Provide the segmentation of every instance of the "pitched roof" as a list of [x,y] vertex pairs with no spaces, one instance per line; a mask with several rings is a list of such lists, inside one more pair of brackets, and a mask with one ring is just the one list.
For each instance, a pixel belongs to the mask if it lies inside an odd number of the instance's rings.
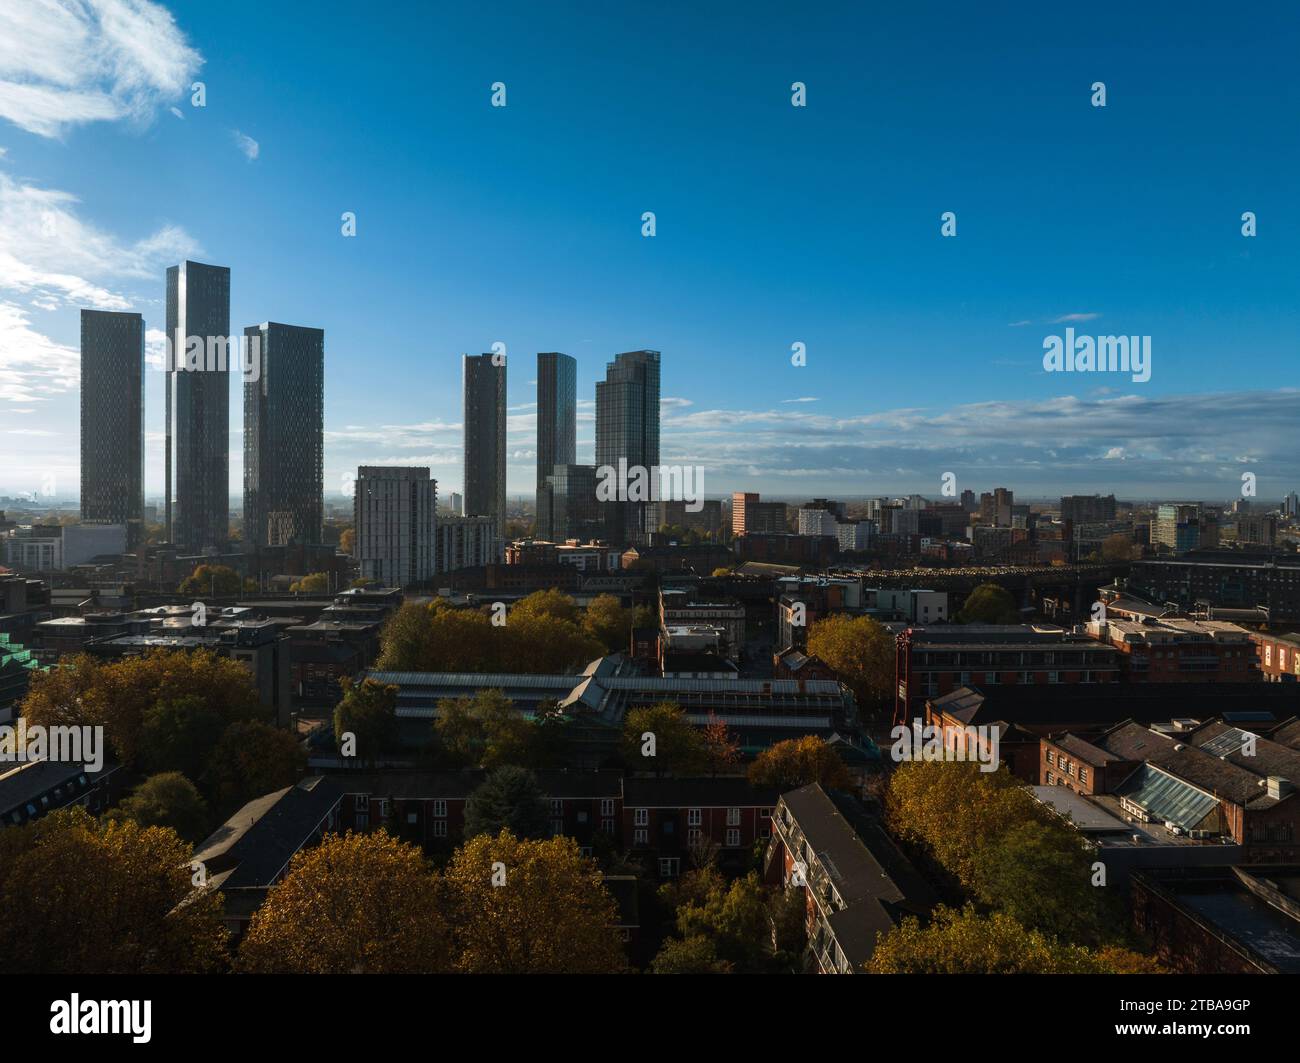
[[628,807],[680,808],[685,807],[774,807],[781,796],[775,788],[753,786],[743,777],[723,776],[714,778],[626,778],[623,783],[624,804]]

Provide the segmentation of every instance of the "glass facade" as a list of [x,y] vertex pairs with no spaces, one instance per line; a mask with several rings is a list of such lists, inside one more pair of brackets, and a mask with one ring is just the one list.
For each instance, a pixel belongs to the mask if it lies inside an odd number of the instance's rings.
[[559,537],[552,515],[553,509],[548,479],[556,465],[573,465],[576,461],[576,360],[568,355],[553,352],[537,354],[538,408],[536,488],[537,523],[536,533],[539,538],[552,539]]
[[82,309],[81,314],[80,483],[81,519],[88,522],[126,525],[128,549],[142,542],[144,455],[144,323],[140,314]]
[[[596,466],[617,467],[622,458],[628,465],[653,470],[660,465],[660,351],[642,350],[617,354],[614,362],[607,364],[606,380],[596,383],[596,427],[595,454]],[[647,504],[636,502],[607,502],[609,534],[619,543],[645,541],[647,531]]]
[[506,365],[493,365],[492,353],[478,356],[464,356],[463,367],[464,411],[464,487],[463,516],[492,516],[497,522],[498,534],[504,537],[506,510]]
[[323,511],[323,388],[324,334],[320,329],[269,323],[244,329],[246,345],[258,344],[260,369],[257,380],[244,379],[244,539],[251,547],[321,542]]

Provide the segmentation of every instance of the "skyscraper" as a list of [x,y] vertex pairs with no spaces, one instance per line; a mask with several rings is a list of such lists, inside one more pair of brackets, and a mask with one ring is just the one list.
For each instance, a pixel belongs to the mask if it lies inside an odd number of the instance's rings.
[[319,329],[270,322],[244,328],[246,348],[257,351],[257,375],[246,374],[244,389],[244,539],[251,546],[284,545],[290,543],[319,543],[322,538],[323,502],[323,386],[324,332]]
[[506,368],[503,357],[496,365],[492,353],[478,356],[465,355],[463,361],[464,425],[464,516],[491,516],[496,520],[499,534],[504,538],[506,514]]
[[576,463],[576,360],[568,355],[552,352],[537,354],[537,391],[538,399],[536,489],[537,536],[546,539],[556,539],[561,535],[554,527],[549,480],[557,465],[572,465]]
[[81,314],[81,355],[80,492],[81,520],[91,523],[120,524],[126,526],[128,549],[142,542],[144,456],[144,323],[140,314],[82,309]]
[[[639,466],[646,469],[651,482],[657,482],[656,471],[660,463],[660,351],[641,350],[617,354],[614,362],[607,364],[606,380],[596,383],[596,467],[617,467],[621,458],[630,467]],[[608,523],[611,536],[618,542],[643,542],[649,530],[646,525],[647,502],[620,501],[609,503],[610,518]]]
[[165,516],[170,542],[184,549],[198,549],[226,542],[229,528],[229,323],[230,269],[188,261],[167,270],[166,327],[171,353],[167,367],[166,405]]
[[428,467],[363,467],[357,471],[354,500],[354,555],[362,578],[377,580],[385,586],[404,587],[430,580],[435,572],[437,523],[436,518],[437,485]]

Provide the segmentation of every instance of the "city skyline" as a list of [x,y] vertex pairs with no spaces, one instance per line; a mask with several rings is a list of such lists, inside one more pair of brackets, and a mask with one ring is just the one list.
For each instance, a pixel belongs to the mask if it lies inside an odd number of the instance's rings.
[[[427,464],[448,492],[459,485],[463,427],[455,381],[461,352],[504,344],[511,359],[564,350],[578,362],[577,462],[594,461],[594,383],[616,350],[663,350],[663,462],[705,466],[715,497],[740,488],[772,495],[936,492],[943,471],[966,487],[1008,482],[1024,496],[1100,491],[1126,498],[1232,498],[1240,470],[1256,472],[1260,497],[1282,497],[1300,424],[1300,393],[1287,385],[1298,344],[1291,247],[1300,230],[1286,185],[1297,147],[1275,129],[1297,104],[1297,87],[1270,75],[1297,39],[1293,22],[1263,14],[1248,30],[1226,15],[1195,31],[1141,11],[1127,14],[1121,40],[1108,25],[1040,11],[994,33],[971,12],[949,11],[938,42],[921,16],[890,12],[870,23],[871,77],[852,73],[850,34],[826,35],[828,14],[796,13],[778,42],[760,29],[673,11],[646,27],[645,47],[684,47],[692,78],[636,71],[602,57],[619,31],[613,23],[583,19],[556,63],[531,54],[526,21],[501,34],[453,12],[438,27],[456,42],[442,93],[410,92],[418,38],[433,25],[413,8],[408,41],[357,16],[337,35],[259,8],[268,40],[306,37],[302,54],[388,54],[344,93],[317,87],[292,55],[274,79],[249,64],[236,25],[253,7],[236,1],[221,15],[195,3],[142,4],[161,17],[134,26],[140,51],[160,61],[138,85],[92,74],[83,59],[122,47],[88,14],[77,38],[26,34],[21,10],[0,15],[16,40],[31,36],[31,54],[8,76],[43,89],[43,110],[0,92],[0,411],[10,443],[0,494],[34,493],[51,477],[64,497],[78,482],[77,312],[83,307],[141,312],[154,367],[165,322],[163,270],[195,256],[232,267],[231,321],[307,320],[331,333],[323,483],[329,498],[360,464]],[[1152,337],[1152,379],[1043,372],[1043,340],[1067,330]],[[536,381],[517,368],[507,396],[507,495],[529,495],[535,486]],[[146,493],[162,492],[163,374],[146,373]],[[643,126],[663,146],[634,171],[590,165],[585,145],[599,135],[610,158],[636,150]],[[227,449],[229,493],[240,495],[241,418],[232,416]],[[1230,107],[1200,72],[1209,59],[1243,105]],[[69,84],[108,101],[93,117],[77,110]],[[1039,56],[1038,36],[1069,32],[1069,52]],[[510,90],[508,107],[492,108],[489,87],[500,78]],[[1090,105],[1090,85],[1109,78],[1107,107]],[[112,162],[91,174],[75,163],[84,151]],[[459,157],[520,160],[501,169],[457,162]],[[373,129],[354,120],[370,107],[391,116]],[[426,247],[458,249],[454,266],[425,255]],[[794,81],[807,83],[807,108],[789,105]],[[955,212],[957,237],[941,236],[940,217]],[[1242,236],[1242,212],[1258,217],[1258,236]],[[1018,175],[1041,170],[1054,178],[1029,188]],[[641,236],[643,212],[656,212],[656,236]],[[354,213],[356,238],[341,235],[343,213]],[[790,364],[794,343],[806,345],[807,365]],[[205,107],[192,106],[195,81],[206,85]],[[391,164],[378,175],[363,162],[377,155]],[[270,241],[276,256],[247,252]]]

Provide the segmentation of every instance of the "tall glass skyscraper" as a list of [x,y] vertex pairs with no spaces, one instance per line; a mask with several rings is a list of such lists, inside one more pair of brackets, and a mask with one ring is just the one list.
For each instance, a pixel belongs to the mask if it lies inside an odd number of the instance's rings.
[[142,543],[144,455],[144,323],[140,314],[82,309],[81,314],[80,518],[85,522],[125,525],[128,549]]
[[[608,363],[605,381],[596,383],[596,466],[618,466],[620,459],[625,459],[628,467],[643,466],[653,480],[660,461],[660,351],[641,350],[617,354],[614,362]],[[618,542],[643,542],[647,533],[647,504],[638,502],[609,503],[608,531]]]
[[244,328],[245,348],[258,350],[258,379],[246,374],[244,389],[244,539],[249,546],[321,543],[323,514],[323,388],[324,332],[319,329],[270,322]]
[[170,541],[179,548],[193,550],[226,543],[229,529],[229,365],[226,356],[229,333],[230,268],[187,261],[167,270],[166,327],[172,354],[167,370],[166,405],[165,516]]
[[576,461],[576,360],[566,354],[551,352],[537,354],[537,394],[538,398],[536,488],[537,536],[547,539],[557,539],[561,534],[555,527],[548,479],[558,465],[573,465]]
[[498,534],[504,537],[506,517],[506,367],[503,357],[500,365],[494,364],[494,354],[463,357],[464,428],[464,487],[463,516],[492,516],[497,522]]

